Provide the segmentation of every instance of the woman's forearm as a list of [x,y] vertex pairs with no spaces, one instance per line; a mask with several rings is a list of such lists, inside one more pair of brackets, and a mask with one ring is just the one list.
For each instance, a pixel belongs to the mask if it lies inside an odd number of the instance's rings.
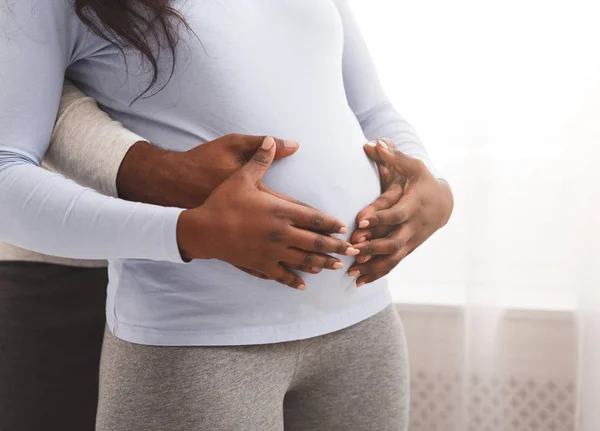
[[64,2],[18,1],[8,10],[0,9],[0,21],[9,23],[8,38],[0,38],[0,53],[11,61],[0,61],[0,192],[0,240],[35,251],[57,256],[77,258],[100,259],[135,258],[157,260],[181,261],[176,240],[176,226],[181,210],[127,202],[101,195],[40,167],[41,162],[48,149],[50,136],[56,120],[65,70],[74,60],[80,41],[85,39],[73,18],[71,6]]

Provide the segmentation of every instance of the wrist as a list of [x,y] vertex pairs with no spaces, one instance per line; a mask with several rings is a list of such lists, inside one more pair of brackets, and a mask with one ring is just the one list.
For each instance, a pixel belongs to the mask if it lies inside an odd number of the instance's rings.
[[438,184],[439,184],[442,191],[441,195],[442,197],[441,199],[443,211],[443,221],[442,226],[444,226],[448,221],[453,211],[454,203],[453,193],[449,184],[446,180],[442,179],[437,179]]
[[184,210],[179,216],[176,229],[177,242],[182,259],[189,262],[193,259],[213,259],[214,257],[211,251],[209,236],[211,227],[209,215],[205,208],[199,207],[192,210]]
[[165,182],[169,182],[168,170],[165,166],[166,156],[169,152],[144,141],[140,141],[135,143],[125,155],[122,162],[117,175],[117,186],[118,196],[123,199],[137,202],[141,202],[166,206],[175,206],[173,205],[165,205],[161,191],[165,186]]

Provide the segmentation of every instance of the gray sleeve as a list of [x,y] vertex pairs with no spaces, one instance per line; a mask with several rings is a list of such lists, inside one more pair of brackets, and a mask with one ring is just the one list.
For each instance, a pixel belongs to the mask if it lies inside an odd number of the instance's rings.
[[388,138],[394,141],[398,150],[412,157],[422,160],[431,172],[438,178],[443,178],[432,162],[426,150],[414,129],[397,111],[389,101],[383,90],[369,51],[363,38],[350,6],[347,0],[335,0],[344,26],[344,35],[343,74],[346,93],[349,104],[361,125],[363,131],[368,139]]
[[96,101],[86,95],[70,82],[66,81],[63,88],[58,114],[58,118],[51,136],[50,146],[44,160],[45,166],[74,180],[83,186],[90,187],[105,195],[117,197],[116,177],[124,156],[134,143],[145,140],[136,134],[123,127],[119,122],[113,120],[97,106]]
[[176,239],[177,222],[182,210],[130,202],[105,196],[40,167],[47,149],[57,116],[66,68],[85,44],[85,31],[75,16],[70,2],[61,0],[20,0],[10,2],[10,7],[0,7],[0,240],[31,250],[55,256],[88,259],[108,259],[131,258],[182,262]]

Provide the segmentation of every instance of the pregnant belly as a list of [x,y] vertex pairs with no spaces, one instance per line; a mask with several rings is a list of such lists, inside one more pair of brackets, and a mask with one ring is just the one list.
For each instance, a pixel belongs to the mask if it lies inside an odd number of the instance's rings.
[[[186,265],[158,262],[129,260],[112,263],[110,293],[121,319],[144,326],[169,327],[173,329],[209,326],[220,316],[226,316],[239,309],[242,302],[247,325],[259,324],[266,319],[285,321],[288,313],[313,314],[317,309],[326,315],[332,307],[340,307],[360,300],[357,295],[367,295],[366,289],[356,289],[353,278],[347,276],[347,270],[355,258],[338,255],[346,267],[337,271],[324,270],[319,275],[300,273],[307,286],[306,292],[299,292],[272,281],[267,281],[253,277],[224,262],[218,261],[195,261]],[[367,157],[362,147],[366,140],[359,128],[350,128],[331,137],[321,132],[318,138],[307,133],[299,139],[301,147],[297,153],[286,159],[274,162],[263,181],[274,190],[300,200],[324,212],[337,217],[347,225],[349,233],[341,237],[348,238],[356,227],[355,219],[358,212],[380,195],[380,184],[376,166]]]
[[343,133],[333,139],[319,138],[308,141],[300,141],[300,148],[297,153],[285,159],[276,161],[264,177],[265,184],[279,192],[299,200],[317,209],[340,219],[351,229],[355,226],[355,219],[358,212],[378,197],[380,193],[379,177],[375,164],[368,159],[362,147],[366,141],[362,133]]

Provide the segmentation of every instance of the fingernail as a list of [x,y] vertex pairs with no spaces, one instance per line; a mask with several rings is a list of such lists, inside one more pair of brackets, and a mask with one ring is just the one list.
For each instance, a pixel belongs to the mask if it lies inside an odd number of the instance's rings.
[[365,242],[366,241],[366,237],[362,236],[364,237],[362,237],[359,239],[359,243]]
[[360,275],[360,271],[355,269],[350,271],[349,270],[348,275],[352,277]]
[[300,290],[305,290],[306,286],[302,284],[298,286],[297,289]]
[[273,146],[275,144],[275,140],[271,137],[267,137],[263,142],[261,148],[264,150],[270,150]]
[[346,251],[346,253],[344,254],[351,256],[355,256],[359,254],[360,252],[361,251],[352,247],[349,247]]
[[365,256],[363,262],[363,263],[367,262],[372,259],[372,256]]
[[340,234],[344,234],[348,233],[348,229],[345,227],[341,227],[339,231],[337,232]]
[[283,140],[283,144],[284,148],[294,149],[299,147],[299,143],[297,141],[291,140]]
[[370,141],[365,144],[371,147],[376,147],[376,142],[372,141]]
[[388,150],[389,148],[387,144],[382,140],[378,140],[377,142],[383,149]]
[[366,283],[364,282],[359,282],[358,284],[357,282],[357,287],[361,287],[362,286]]
[[359,222],[359,228],[365,228],[369,226],[370,224],[371,223],[367,220],[363,220]]
[[344,267],[343,263],[339,262],[335,262],[332,266],[334,269],[338,270]]
[[313,273],[319,273],[321,270],[321,268],[317,267],[312,267],[311,270]]

